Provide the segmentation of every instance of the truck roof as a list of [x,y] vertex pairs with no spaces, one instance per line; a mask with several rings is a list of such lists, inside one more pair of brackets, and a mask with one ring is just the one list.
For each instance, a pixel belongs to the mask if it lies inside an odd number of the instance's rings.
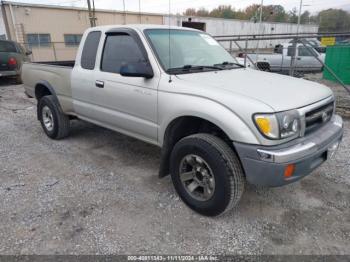
[[98,30],[105,31],[113,29],[123,28],[127,28],[139,30],[141,31],[147,29],[177,29],[193,31],[198,31],[200,30],[185,27],[173,26],[164,25],[148,24],[127,24],[125,25],[110,25],[98,26],[91,28],[88,29],[88,31],[93,31]]

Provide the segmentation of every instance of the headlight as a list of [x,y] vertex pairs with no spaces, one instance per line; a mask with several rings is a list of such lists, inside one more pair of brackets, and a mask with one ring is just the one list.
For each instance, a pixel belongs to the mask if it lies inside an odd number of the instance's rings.
[[254,114],[254,120],[260,132],[265,136],[271,139],[282,139],[291,137],[299,135],[300,131],[300,118],[298,113],[296,110],[287,111],[274,114]]

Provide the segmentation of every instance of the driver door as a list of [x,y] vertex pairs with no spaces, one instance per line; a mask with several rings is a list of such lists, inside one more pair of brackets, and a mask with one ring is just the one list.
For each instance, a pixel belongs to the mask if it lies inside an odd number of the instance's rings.
[[132,65],[141,61],[148,61],[147,53],[138,35],[134,30],[128,29],[120,29],[120,31],[114,31],[106,34],[103,49],[101,55],[101,63],[94,73],[95,86],[92,90],[92,98],[93,103],[92,110],[92,116],[95,121],[103,125],[135,137],[152,142],[157,141],[157,88],[159,80],[156,76],[150,79],[142,77],[125,77],[120,74],[121,67],[127,65]]
[[322,65],[321,64],[315,57],[316,56],[319,54],[316,54],[312,47],[299,46],[298,49],[298,54],[296,62],[296,66],[302,71],[315,71],[320,69]]

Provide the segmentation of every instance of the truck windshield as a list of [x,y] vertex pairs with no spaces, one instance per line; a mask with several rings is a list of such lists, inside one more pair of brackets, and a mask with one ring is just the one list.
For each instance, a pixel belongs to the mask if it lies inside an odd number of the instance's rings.
[[0,52],[16,52],[16,48],[13,43],[5,41],[0,41]]
[[204,32],[176,29],[146,29],[145,33],[164,70],[170,74],[192,73],[215,70],[224,70],[242,67],[219,43],[210,36]]

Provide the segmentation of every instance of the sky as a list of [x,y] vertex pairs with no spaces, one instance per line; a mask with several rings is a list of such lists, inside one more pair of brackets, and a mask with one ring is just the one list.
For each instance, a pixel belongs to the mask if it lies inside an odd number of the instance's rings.
[[[260,4],[262,0],[170,0],[171,13],[181,13],[188,8],[198,8],[203,7],[207,9],[212,9],[220,5],[231,5],[237,9],[244,8],[252,4]],[[139,11],[139,1],[141,4],[141,10],[145,12],[168,13],[169,7],[169,0],[125,0],[126,10],[131,11]],[[350,0],[303,0],[303,9],[308,10],[313,13],[314,13],[323,9],[332,8],[344,8],[350,10]],[[11,1],[25,2],[49,4],[55,4],[73,6],[86,6],[86,0],[13,0]],[[123,10],[123,0],[95,0],[96,8]],[[264,5],[280,4],[287,10],[293,9],[294,7],[299,8],[300,0],[264,0]]]
[[[252,4],[260,4],[262,0],[170,0],[170,9],[172,14],[181,13],[188,8],[195,8],[197,9],[203,7],[210,10],[220,5],[230,5],[238,9],[242,9]],[[169,0],[125,0],[126,10],[138,12],[140,7],[142,12],[161,13],[169,13]],[[350,0],[303,0],[303,4],[302,11],[307,10],[313,13],[315,13],[321,10],[331,8],[342,8],[350,11]],[[15,2],[20,2],[44,4],[49,4],[80,7],[87,7],[86,0],[9,0]],[[123,0],[95,0],[95,4],[96,8],[119,10],[123,10]],[[299,9],[300,0],[264,0],[263,5],[274,5],[278,4],[283,6],[287,11],[295,8]],[[0,35],[4,31],[3,26],[3,22],[0,14]]]

